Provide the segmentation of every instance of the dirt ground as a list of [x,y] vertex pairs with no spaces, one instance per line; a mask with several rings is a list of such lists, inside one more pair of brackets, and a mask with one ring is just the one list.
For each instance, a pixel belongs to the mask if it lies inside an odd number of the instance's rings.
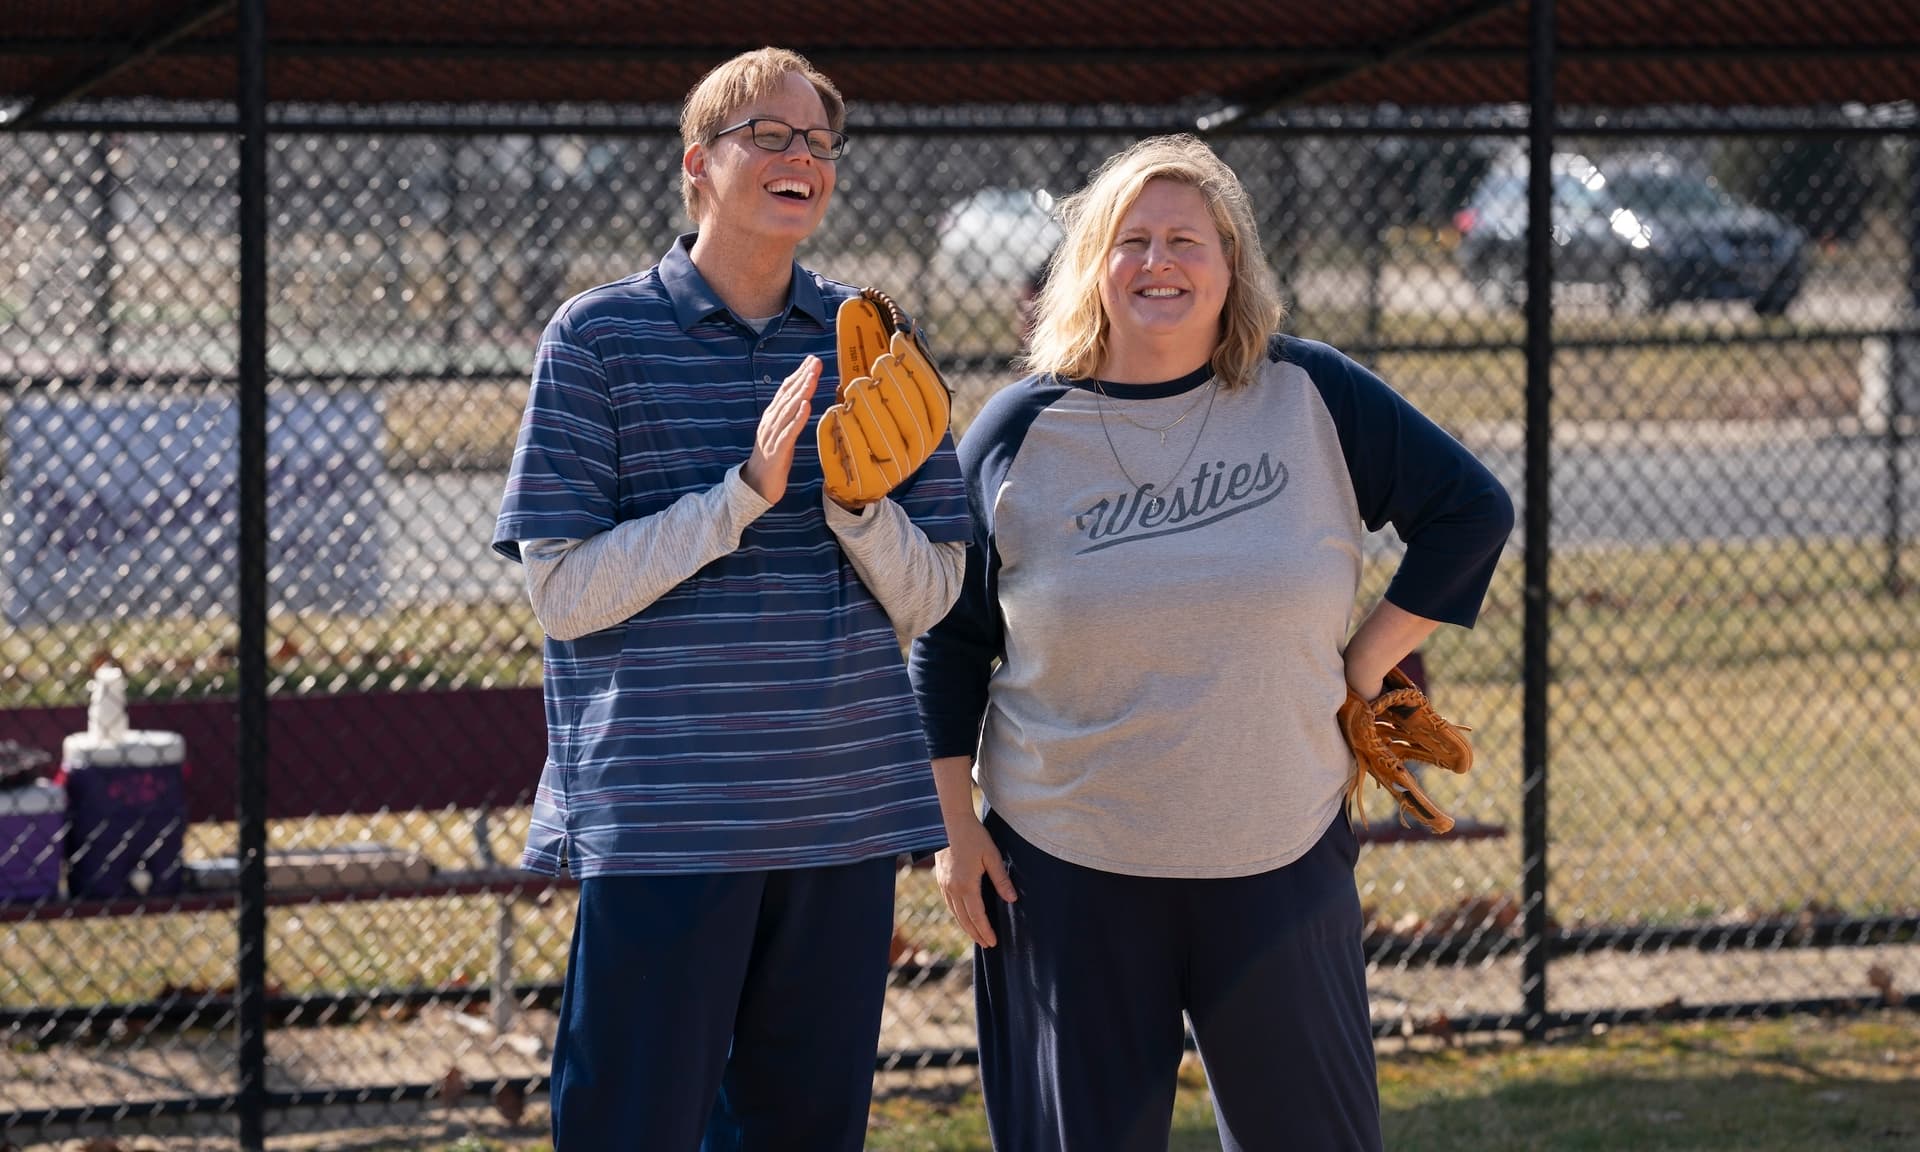
[[[129,1107],[119,1118],[77,1129],[0,1132],[18,1148],[57,1148],[64,1152],[173,1152],[233,1147],[234,1121],[230,1116],[142,1117],[137,1102],[222,1093],[230,1084],[234,1056],[231,1032],[123,1035],[0,1052],[0,1105],[10,1111],[121,1103]],[[551,1012],[526,1011],[505,1034],[495,1033],[483,1014],[431,1006],[398,1018],[371,1018],[349,1025],[275,1030],[270,1037],[270,1091],[333,1091],[345,1095],[380,1084],[445,1085],[543,1077],[550,1058]],[[1556,959],[1550,970],[1553,1007],[1571,1012],[1592,1004],[1598,1019],[1613,1009],[1873,994],[1877,989],[1920,990],[1920,947],[1898,946],[1764,952],[1608,953]],[[291,1111],[269,1117],[270,1145],[276,1149],[342,1152],[409,1146],[427,1147],[536,1139],[547,1126],[543,1095],[498,1104],[477,1093],[464,1094],[455,1108],[439,1090],[425,1099],[380,1098]],[[1503,959],[1458,968],[1374,968],[1369,977],[1376,1020],[1400,1022],[1403,1035],[1430,1032],[1447,1018],[1521,1012],[1519,961]],[[881,1044],[887,1051],[968,1048],[973,1042],[970,971],[964,966],[936,977],[890,988]],[[881,1073],[876,1090],[929,1089],[971,1083],[973,1069],[936,1067]],[[115,1140],[86,1148],[86,1137]]]

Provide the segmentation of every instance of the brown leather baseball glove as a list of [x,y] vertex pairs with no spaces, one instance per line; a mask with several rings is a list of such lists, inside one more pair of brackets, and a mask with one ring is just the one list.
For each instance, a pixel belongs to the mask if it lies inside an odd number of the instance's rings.
[[1363,807],[1362,786],[1369,776],[1392,796],[1400,806],[1403,825],[1409,816],[1440,835],[1452,830],[1455,821],[1435,805],[1406,766],[1408,759],[1465,774],[1472,766],[1473,750],[1462,733],[1471,730],[1440,717],[1421,690],[1399,668],[1389,670],[1382,693],[1369,702],[1350,690],[1338,711],[1339,724],[1356,758],[1356,769],[1348,790],[1349,803]]
[[950,391],[909,320],[887,295],[870,287],[841,304],[836,319],[840,381],[835,402],[821,415],[816,436],[828,494],[844,507],[859,508],[881,499],[916,471],[939,446],[949,427]]

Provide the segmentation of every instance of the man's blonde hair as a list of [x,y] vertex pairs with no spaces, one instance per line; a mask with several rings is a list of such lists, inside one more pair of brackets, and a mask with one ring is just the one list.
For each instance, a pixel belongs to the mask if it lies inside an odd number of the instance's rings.
[[1080,380],[1096,376],[1107,356],[1110,322],[1099,292],[1107,255],[1124,216],[1151,180],[1171,180],[1199,190],[1220,237],[1231,276],[1211,365],[1222,387],[1231,388],[1252,382],[1272,336],[1286,316],[1274,276],[1266,263],[1246,190],[1234,172],[1202,141],[1188,133],[1144,139],[1103,163],[1085,188],[1062,201],[1060,216],[1066,234],[1050,259],[1046,281],[1037,301],[1035,331],[1024,363],[1026,370]]
[[[726,127],[744,107],[773,93],[786,74],[797,73],[810,83],[820,97],[832,130],[843,131],[845,120],[845,103],[837,87],[800,54],[786,49],[767,47],[737,55],[712,69],[688,92],[680,122],[683,150],[694,145],[711,146],[717,132]],[[683,167],[681,186],[683,201],[691,218],[698,224],[702,197]]]

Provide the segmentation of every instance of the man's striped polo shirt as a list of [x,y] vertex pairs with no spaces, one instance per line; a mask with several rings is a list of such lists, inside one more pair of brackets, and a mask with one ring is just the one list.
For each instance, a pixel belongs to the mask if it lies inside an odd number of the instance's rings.
[[[663,510],[684,495],[710,489],[751,453],[759,420],[778,385],[811,353],[825,362],[809,428],[801,434],[785,496],[744,530],[737,551],[715,560],[626,622],[572,641],[546,640],[544,690],[549,743],[522,865],[547,874],[687,873],[823,866],[936,847],[945,842],[925,744],[895,631],[826,525],[814,425],[838,382],[833,321],[839,303],[858,290],[795,266],[787,307],[759,334],[729,311],[694,268],[688,234],[653,269],[576,296],[558,311],[543,337],[492,547],[517,561],[519,540],[586,538]],[[969,538],[966,500],[950,439],[893,497],[936,543]]]

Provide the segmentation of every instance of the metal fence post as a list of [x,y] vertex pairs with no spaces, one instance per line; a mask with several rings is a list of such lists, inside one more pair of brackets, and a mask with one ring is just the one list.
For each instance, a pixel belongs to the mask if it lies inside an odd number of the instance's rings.
[[238,389],[239,586],[238,821],[239,890],[237,924],[238,1080],[239,1144],[245,1152],[264,1150],[266,1104],[266,917],[267,569],[267,155],[265,68],[265,0],[241,0],[238,9],[239,212],[240,278]]
[[1905,399],[1911,380],[1920,380],[1920,335],[1911,330],[1920,323],[1920,134],[1906,140],[1908,173],[1906,211],[1908,260],[1904,331],[1895,334],[1889,344],[1886,436],[1888,479],[1888,506],[1886,591],[1897,598],[1909,589],[1900,565],[1903,542],[1902,500]]
[[1547,812],[1549,568],[1552,323],[1552,202],[1553,186],[1555,29],[1553,0],[1530,0],[1528,70],[1530,102],[1526,330],[1526,390],[1524,547],[1525,595],[1523,634],[1523,904],[1522,981],[1526,1034],[1536,1038],[1544,1034],[1547,1010],[1548,830]]
[[113,169],[112,153],[115,137],[113,133],[101,132],[94,141],[92,183],[94,199],[94,213],[90,222],[97,255],[91,266],[89,279],[94,291],[95,320],[98,326],[98,344],[102,371],[112,374],[115,338],[113,255],[116,221],[117,179]]

